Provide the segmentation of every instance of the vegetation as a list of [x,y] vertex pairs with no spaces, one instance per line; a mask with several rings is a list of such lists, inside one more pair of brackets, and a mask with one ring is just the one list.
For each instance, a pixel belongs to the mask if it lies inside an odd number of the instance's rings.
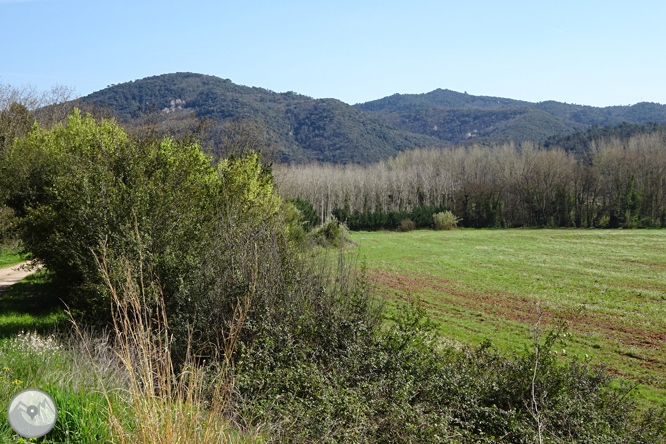
[[399,227],[398,228],[399,231],[404,232],[412,231],[416,228],[416,224],[410,219],[403,219],[400,223]]
[[393,312],[408,297],[420,297],[438,331],[444,338],[473,347],[488,339],[503,353],[513,353],[531,345],[528,332],[537,321],[536,303],[543,314],[542,327],[546,330],[557,323],[558,314],[582,312],[572,318],[565,346],[556,346],[560,362],[572,359],[607,368],[610,374],[621,376],[633,384],[640,382],[639,397],[643,404],[653,402],[659,406],[666,398],[666,376],[662,343],[666,322],[661,314],[666,297],[666,277],[662,271],[666,263],[666,233],[660,230],[477,230],[462,229],[448,232],[416,231],[409,233],[371,232],[352,232],[349,237],[359,246],[359,254],[366,259],[368,278],[389,301],[389,312]]
[[438,213],[433,216],[435,230],[451,230],[455,228],[460,220],[450,211],[445,211],[447,212]]
[[[279,166],[275,168],[276,179],[282,194],[290,199],[299,198],[311,202],[322,219],[332,214],[355,230],[396,229],[402,219],[411,218],[419,228],[432,224],[432,213],[450,210],[464,227],[556,227],[649,228],[666,226],[666,133],[637,134],[624,141],[612,139],[598,143],[588,159],[583,159],[559,149],[543,150],[529,143],[491,147],[476,146],[441,149],[414,150],[370,166],[301,165]],[[426,225],[420,223],[419,214],[430,213]]]
[[[153,443],[182,441],[212,443],[263,443],[261,437],[250,431],[241,432],[212,409],[202,413],[203,400],[201,388],[191,382],[200,382],[201,374],[196,366],[188,368],[189,384],[182,384],[184,374],[179,378],[182,385],[173,387],[165,383],[165,376],[177,376],[166,372],[170,368],[163,365],[168,357],[168,348],[155,349],[158,344],[148,335],[158,333],[140,322],[151,317],[133,317],[129,325],[126,311],[116,317],[118,330],[115,335],[126,340],[112,348],[113,337],[80,331],[68,333],[66,323],[60,322],[57,333],[52,333],[55,326],[46,324],[38,311],[23,299],[36,297],[39,302],[49,304],[48,296],[49,284],[43,278],[33,279],[28,278],[27,282],[18,283],[0,297],[0,302],[6,303],[7,292],[14,293],[10,298],[22,312],[18,314],[22,330],[16,331],[0,330],[0,354],[3,358],[0,374],[0,402],[7,406],[15,394],[24,389],[37,387],[49,393],[54,399],[58,408],[58,419],[52,431],[38,442],[51,443],[87,443],[110,442]],[[0,442],[27,442],[12,432],[4,413],[0,418]],[[3,310],[0,316],[0,325],[9,325],[15,317]],[[65,314],[60,309],[55,316],[62,321],[67,321]],[[138,302],[129,295],[125,304]],[[128,307],[117,301],[120,309]],[[128,348],[130,340],[133,348]]]
[[543,111],[557,118],[574,123],[588,125],[618,125],[623,122],[647,124],[651,122],[666,122],[666,105],[645,102],[629,106],[614,106],[602,108],[549,101],[536,103],[495,97],[469,95],[448,90],[439,89],[423,94],[396,94],[388,97],[357,105],[360,109],[387,114],[398,113],[419,109],[465,109],[502,110],[522,108],[531,108]]
[[[341,248],[334,261],[327,248],[311,248],[297,229],[312,218],[311,208],[331,208],[317,200],[315,205],[286,203],[277,195],[272,170],[253,149],[235,149],[215,161],[203,153],[194,137],[161,137],[159,130],[125,132],[111,119],[97,119],[74,110],[65,124],[46,128],[35,125],[25,137],[15,139],[0,155],[0,198],[14,213],[14,224],[27,251],[44,262],[55,285],[43,298],[57,306],[60,296],[70,304],[72,317],[101,337],[113,353],[95,353],[83,333],[70,349],[39,335],[28,343],[46,342],[53,358],[47,362],[19,358],[27,349],[14,352],[2,396],[10,397],[26,379],[53,392],[66,412],[54,435],[58,440],[134,442],[220,442],[229,439],[230,423],[257,430],[271,442],[490,442],[579,441],[612,442],[656,442],[666,437],[664,412],[639,410],[626,390],[614,386],[609,375],[574,361],[561,361],[554,355],[567,325],[558,324],[548,333],[537,320],[529,346],[521,353],[501,356],[488,342],[479,347],[460,347],[440,341],[416,297],[399,308],[389,322],[363,271],[350,262],[344,246],[345,224],[328,217],[307,236]],[[76,376],[52,381],[35,374],[34,368],[49,369],[54,364]],[[264,439],[241,434],[239,441]],[[407,210],[417,225],[419,211]],[[111,337],[102,336],[103,327],[111,327]],[[23,337],[6,339],[10,348]],[[82,369],[81,384],[72,369]],[[87,367],[74,361],[86,357]],[[638,201],[631,194],[628,205]]]
[[514,141],[530,141],[539,143],[554,135],[567,134],[584,129],[585,125],[561,119],[539,109],[522,107],[506,109],[478,109],[419,108],[388,114],[381,113],[377,115],[390,124],[404,131],[427,135],[439,139],[443,144],[450,145],[469,143],[489,144],[508,143]]
[[215,77],[189,73],[179,73],[151,77],[137,81],[111,86],[81,99],[82,104],[110,110],[122,122],[127,124],[149,112],[154,112],[161,120],[173,125],[196,114],[198,118],[210,120],[211,127],[205,142],[212,147],[213,152],[224,154],[225,134],[229,134],[224,124],[235,119],[258,122],[265,128],[266,138],[272,145],[280,146],[280,151],[276,156],[278,160],[286,162],[298,162],[319,161],[343,163],[368,163],[394,155],[403,150],[437,144],[437,139],[404,132],[389,126],[378,119],[359,110],[334,99],[314,99],[291,92],[277,93],[261,88],[246,87]]
[[666,125],[654,123],[646,124],[632,124],[625,122],[617,126],[605,126],[601,127],[597,125],[591,127],[586,130],[567,135],[561,134],[549,137],[542,145],[546,148],[557,147],[575,154],[579,157],[589,159],[599,145],[614,143],[625,143],[634,136],[658,133],[663,134],[666,130]]
[[256,122],[264,128],[266,140],[280,147],[275,159],[285,163],[319,162],[368,164],[392,157],[405,150],[473,143],[487,145],[529,141],[536,143],[582,131],[591,125],[617,126],[624,122],[631,124],[666,123],[666,105],[643,103],[635,105],[600,108],[552,102],[535,103],[494,97],[475,96],[441,89],[418,95],[395,95],[367,103],[351,106],[334,99],[314,99],[291,92],[280,93],[237,85],[228,80],[191,73],[179,73],[158,76],[111,86],[81,99],[81,104],[111,111],[126,125],[152,111],[162,123],[175,130],[194,115],[209,120],[211,127],[206,142],[216,152],[224,153],[225,124],[236,119]]

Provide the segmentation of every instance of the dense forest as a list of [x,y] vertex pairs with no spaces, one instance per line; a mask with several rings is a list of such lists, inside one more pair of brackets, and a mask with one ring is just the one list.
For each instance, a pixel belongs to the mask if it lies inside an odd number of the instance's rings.
[[466,227],[661,227],[666,225],[666,132],[659,130],[648,133],[639,133],[624,139],[615,137],[595,139],[590,131],[589,158],[577,156],[560,148],[542,149],[528,141],[519,146],[510,144],[490,147],[479,146],[413,150],[370,166],[310,165],[277,166],[274,170],[281,194],[290,198],[299,198],[311,202],[322,219],[334,215],[354,229],[396,228],[402,219],[413,218],[424,209],[451,210]]
[[536,103],[493,97],[477,96],[440,89],[420,95],[396,95],[352,106],[333,98],[316,99],[292,92],[278,93],[266,89],[237,85],[227,79],[191,73],[175,73],[162,75],[110,86],[80,99],[80,105],[105,110],[125,124],[147,115],[173,126],[193,116],[211,121],[208,143],[215,150],[224,131],[223,124],[232,120],[252,120],[262,127],[267,141],[276,147],[275,160],[284,163],[318,162],[368,164],[392,157],[404,151],[416,148],[454,146],[460,144],[488,145],[528,141],[541,144],[550,138],[582,131],[591,125],[616,126],[624,122],[632,124],[666,123],[666,106],[649,103],[601,108],[567,104],[551,101]]

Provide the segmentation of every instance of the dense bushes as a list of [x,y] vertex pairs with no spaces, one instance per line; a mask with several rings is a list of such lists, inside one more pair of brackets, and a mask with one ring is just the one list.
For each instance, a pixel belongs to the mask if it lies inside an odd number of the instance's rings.
[[413,222],[415,228],[431,228],[433,225],[433,216],[438,213],[446,210],[446,208],[438,206],[421,206],[413,208],[411,211],[391,211],[387,212],[366,210],[362,212],[355,211],[353,212],[343,208],[337,208],[332,211],[333,216],[345,224],[349,229],[354,231],[359,230],[373,231],[383,229],[398,229],[404,219],[408,219]]
[[[203,322],[225,323],[219,305],[235,305],[235,296],[248,289],[251,275],[273,265],[267,258],[281,263],[287,247],[281,227],[280,200],[274,192],[270,171],[261,165],[257,154],[248,153],[243,158],[226,158],[215,167],[195,143],[149,138],[138,140],[130,137],[111,120],[98,121],[74,111],[65,127],[58,126],[48,131],[36,129],[25,139],[19,140],[3,154],[0,188],[6,190],[7,203],[17,214],[19,231],[26,249],[43,262],[65,288],[64,299],[89,322],[107,320],[109,315],[108,295],[100,277],[96,259],[105,255],[110,264],[112,277],[122,283],[123,275],[119,271],[128,260],[137,277],[160,287],[171,316],[171,326],[180,342],[186,340],[188,324],[196,318],[201,331],[210,332],[204,340],[213,340],[216,328],[208,328]],[[253,268],[258,255],[264,255],[257,271]],[[207,298],[217,298],[215,305]]]
[[438,213],[433,216],[435,230],[450,230],[455,229],[460,219],[454,215],[450,210],[445,212]]
[[296,207],[300,214],[299,221],[306,231],[310,231],[313,228],[318,225],[320,220],[313,205],[308,201],[304,200],[300,198],[297,198],[290,202]]
[[239,368],[238,388],[248,397],[240,402],[240,409],[273,425],[273,437],[284,436],[295,442],[422,443],[450,442],[465,443],[489,442],[534,443],[541,429],[543,442],[558,443],[581,442],[610,443],[633,442],[657,442],[666,436],[663,412],[642,420],[630,398],[621,390],[612,388],[610,376],[576,361],[559,363],[553,350],[561,336],[557,330],[539,341],[539,359],[535,374],[536,348],[508,358],[500,355],[487,342],[476,348],[457,348],[442,344],[432,332],[416,303],[400,307],[393,327],[383,331],[375,327],[374,315],[369,315],[362,288],[356,287],[349,312],[332,320],[325,313],[315,314],[317,329],[265,330],[254,345],[254,353],[246,353]]

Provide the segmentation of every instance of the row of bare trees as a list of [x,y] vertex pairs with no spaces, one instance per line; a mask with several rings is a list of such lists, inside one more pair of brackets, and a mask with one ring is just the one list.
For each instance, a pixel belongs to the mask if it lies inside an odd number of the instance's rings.
[[287,198],[300,198],[310,201],[323,219],[341,208],[351,213],[378,213],[405,212],[421,206],[441,206],[452,210],[465,226],[484,227],[545,226],[574,227],[637,227],[666,226],[666,134],[657,132],[634,136],[627,140],[612,139],[593,143],[588,158],[582,159],[556,148],[546,150],[527,142],[519,146],[511,144],[491,147],[472,146],[447,149],[422,149],[402,153],[396,157],[370,166],[313,164],[305,165],[275,166],[274,171],[281,194]]

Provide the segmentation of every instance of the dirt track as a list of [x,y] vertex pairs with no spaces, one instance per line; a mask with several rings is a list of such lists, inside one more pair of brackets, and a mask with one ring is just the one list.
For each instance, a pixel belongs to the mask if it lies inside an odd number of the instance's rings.
[[29,268],[24,267],[30,263],[28,262],[23,263],[4,268],[0,268],[0,293],[1,293],[10,286],[17,282],[18,282],[27,276],[37,271],[41,267]]

